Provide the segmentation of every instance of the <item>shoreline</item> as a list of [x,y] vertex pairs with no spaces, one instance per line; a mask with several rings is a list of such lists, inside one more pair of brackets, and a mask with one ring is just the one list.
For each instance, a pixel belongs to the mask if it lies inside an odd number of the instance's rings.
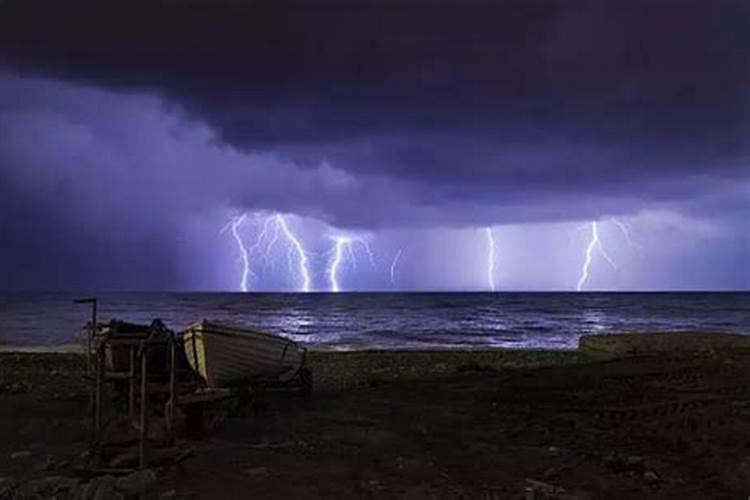
[[[605,338],[609,337],[622,338],[642,337],[646,339],[659,339],[660,343],[665,338],[673,336],[682,338],[691,337],[701,337],[707,339],[714,337],[750,337],[750,330],[744,331],[721,331],[686,329],[642,331],[618,330],[614,331],[585,333],[577,336],[575,345],[533,346],[526,345],[522,346],[489,344],[451,344],[397,345],[391,346],[355,344],[328,345],[314,344],[307,344],[297,341],[300,346],[306,348],[309,353],[351,353],[408,352],[412,353],[429,352],[471,352],[492,351],[575,352],[580,350],[580,343],[582,338]],[[26,345],[22,344],[5,344],[0,341],[0,354],[24,353],[29,354],[37,353],[84,354],[86,349],[85,340],[77,343],[47,344]]]
[[[308,347],[300,345],[307,348],[308,353],[325,353],[329,354],[340,353],[418,353],[467,352],[496,351],[521,351],[544,352],[576,352],[577,347],[554,348],[548,347],[518,347],[496,346],[489,345],[485,346],[462,345],[450,346],[396,346],[392,348],[379,346],[362,348],[356,347]],[[33,346],[15,345],[0,345],[0,354],[85,354],[85,346],[74,344],[63,344],[61,345],[37,345]]]

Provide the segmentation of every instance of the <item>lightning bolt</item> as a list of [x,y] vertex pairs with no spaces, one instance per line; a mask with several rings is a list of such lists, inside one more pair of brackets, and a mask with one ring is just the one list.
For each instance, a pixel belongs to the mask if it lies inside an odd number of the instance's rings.
[[485,230],[487,238],[488,246],[488,254],[487,271],[488,285],[490,290],[494,292],[496,290],[494,273],[495,271],[495,244],[494,235],[491,227],[486,227]]
[[240,283],[240,288],[243,293],[248,291],[247,283],[250,270],[250,264],[248,252],[243,240],[239,233],[239,228],[246,218],[246,214],[244,213],[239,216],[235,217],[230,223],[231,232],[234,239],[239,250],[243,266]]
[[[242,275],[239,286],[244,293],[248,290],[247,282],[248,276],[252,273],[250,263],[250,256],[258,256],[258,260],[262,260],[267,265],[273,265],[272,254],[277,243],[282,236],[286,240],[288,247],[287,257],[289,266],[289,274],[298,276],[301,282],[299,290],[303,292],[309,292],[311,287],[311,276],[308,266],[308,254],[301,241],[290,228],[285,217],[278,212],[263,218],[263,222],[254,244],[249,248],[245,246],[244,241],[239,231],[240,227],[246,219],[246,214],[234,218],[222,231],[230,228],[236,244],[239,249],[243,265]],[[297,269],[296,274],[293,268],[293,260],[296,255]],[[256,213],[256,222],[261,216]]]
[[628,226],[623,222],[618,219],[614,218],[610,220],[618,227],[620,231],[623,235],[629,246],[633,248],[638,251],[640,251],[644,248],[639,244],[632,240]]
[[341,266],[345,260],[345,254],[348,258],[351,266],[356,269],[357,261],[355,251],[355,244],[359,244],[367,255],[371,266],[375,267],[374,255],[368,243],[363,238],[359,238],[348,236],[337,236],[333,238],[334,244],[332,255],[330,259],[326,274],[328,275],[331,292],[337,293],[341,290],[339,278],[339,274]]
[[[262,259],[267,265],[270,261],[271,250],[272,250],[279,236],[279,232],[278,227],[274,225],[275,230],[272,239],[266,243],[266,238],[269,232],[269,229],[275,219],[273,216],[264,218],[261,229],[258,233],[256,240],[252,247],[248,250],[250,254],[259,254]],[[256,219],[258,216],[256,213]]]
[[338,270],[342,261],[344,248],[349,245],[350,240],[345,237],[337,237],[335,240],[334,254],[329,266],[328,272],[330,284],[330,290],[335,293],[339,293],[340,289],[338,279]]
[[581,292],[588,279],[590,274],[590,268],[592,263],[594,250],[598,250],[600,255],[614,268],[617,269],[617,267],[602,245],[598,231],[598,225],[596,221],[590,222],[591,236],[585,252],[585,260],[581,271],[581,275],[577,284],[576,290]]
[[393,286],[396,286],[395,273],[398,263],[402,254],[402,249],[399,249],[395,255],[392,261],[390,268],[390,280]]
[[299,239],[291,232],[285,219],[281,214],[275,214],[275,222],[287,238],[298,257],[298,273],[302,280],[301,291],[304,292],[309,292],[311,280],[308,268],[308,259],[307,254]]

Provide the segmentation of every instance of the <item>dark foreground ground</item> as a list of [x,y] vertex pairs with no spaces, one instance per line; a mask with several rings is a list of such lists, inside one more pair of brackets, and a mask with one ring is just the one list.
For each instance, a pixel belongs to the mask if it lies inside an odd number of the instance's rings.
[[[315,353],[311,362],[316,379],[316,393],[307,401],[296,395],[267,394],[261,407],[245,418],[229,418],[206,440],[180,443],[196,453],[179,466],[158,470],[160,491],[170,498],[458,498],[679,499],[748,498],[750,489],[750,359],[736,355],[584,362],[576,353],[487,351],[426,353]],[[0,361],[0,476],[0,485],[46,476],[71,476],[89,439],[86,418],[87,393],[79,375],[84,363],[77,355],[1,354]]]

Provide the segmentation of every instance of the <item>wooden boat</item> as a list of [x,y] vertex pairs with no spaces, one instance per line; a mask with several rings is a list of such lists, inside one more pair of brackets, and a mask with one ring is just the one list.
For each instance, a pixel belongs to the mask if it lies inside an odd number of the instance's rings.
[[280,336],[208,321],[203,321],[187,327],[181,334],[187,359],[194,371],[204,379],[209,387],[222,387],[266,381],[276,381],[287,382],[296,378],[303,369],[306,351],[293,341]]

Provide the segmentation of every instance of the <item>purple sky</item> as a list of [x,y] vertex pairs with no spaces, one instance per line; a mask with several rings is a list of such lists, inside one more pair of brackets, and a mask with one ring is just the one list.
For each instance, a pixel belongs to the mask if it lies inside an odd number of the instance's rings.
[[[326,289],[334,235],[349,234],[367,238],[376,260],[342,268],[346,289],[487,289],[487,243],[481,228],[492,227],[496,240],[496,289],[575,289],[585,257],[590,221],[598,219],[602,242],[616,267],[595,256],[587,289],[750,289],[750,4],[744,0],[516,1],[228,1],[144,2],[4,0],[0,12],[0,289],[237,290],[241,263],[236,243],[223,227],[240,212],[283,212],[309,252],[313,289]],[[279,255],[253,255],[250,289],[296,289],[300,277],[288,275],[287,247],[278,246]],[[240,229],[250,246],[262,228],[254,218]],[[636,245],[628,243],[612,218],[626,222]],[[394,285],[388,269],[399,250],[403,253]]]

